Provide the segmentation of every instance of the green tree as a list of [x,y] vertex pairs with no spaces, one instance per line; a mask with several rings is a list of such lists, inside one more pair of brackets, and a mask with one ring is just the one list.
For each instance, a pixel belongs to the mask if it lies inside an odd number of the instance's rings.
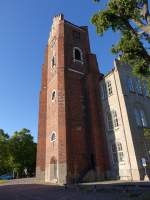
[[3,129],[0,129],[0,174],[4,174],[4,173],[8,172],[9,168],[10,170],[9,159],[9,138],[8,134],[5,133]]
[[35,172],[36,156],[36,143],[34,143],[32,135],[30,134],[30,130],[26,129],[22,129],[22,130],[14,132],[13,136],[10,138],[9,143],[10,158],[9,160],[11,164],[13,172],[15,172],[18,174],[16,175],[20,177],[24,176],[24,169],[26,168],[28,171],[28,175],[30,175],[30,176]]
[[[115,45],[113,45],[112,49],[112,53],[120,55],[121,61],[125,62],[129,64],[133,67],[133,72],[141,77],[146,78],[148,81],[150,78],[150,56],[149,52],[150,34],[150,16],[149,11],[148,0],[108,0],[103,10],[99,10],[92,18],[92,23],[96,26],[97,34],[102,36],[108,29],[112,29],[115,32],[120,31],[121,35],[120,41]],[[94,0],[95,2],[99,2],[101,0]]]

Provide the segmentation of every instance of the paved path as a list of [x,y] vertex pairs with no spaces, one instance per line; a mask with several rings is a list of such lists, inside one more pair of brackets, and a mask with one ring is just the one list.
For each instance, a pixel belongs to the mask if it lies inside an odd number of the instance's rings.
[[136,182],[138,183],[119,181],[114,181],[100,182],[77,185],[71,185],[66,188],[62,186],[58,186],[45,184],[43,183],[39,180],[35,178],[28,178],[24,179],[17,179],[9,181],[6,183],[2,185],[0,185],[0,200],[136,200],[143,200],[143,196],[145,193],[148,197],[149,198],[144,200],[150,200],[150,182]]
[[20,184],[22,185],[6,185],[0,186],[0,200],[135,200],[133,199],[139,200],[143,200],[142,195],[147,192],[146,190],[143,194],[143,191],[134,192],[128,191],[120,191],[111,189],[107,190],[100,190],[96,191],[86,188],[79,188],[81,189],[75,187],[66,189],[65,191],[65,188],[60,186],[45,185],[33,184],[25,184],[27,185]]

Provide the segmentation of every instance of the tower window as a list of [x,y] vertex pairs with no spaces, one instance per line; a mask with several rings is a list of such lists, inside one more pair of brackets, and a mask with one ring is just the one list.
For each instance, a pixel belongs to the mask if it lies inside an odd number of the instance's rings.
[[56,91],[54,90],[53,89],[51,97],[53,103],[54,99],[55,101],[56,95]]
[[51,67],[54,68],[55,64],[56,66],[55,58],[53,55],[51,62]]
[[52,142],[56,141],[56,132],[53,131],[50,136],[50,141]]
[[73,56],[74,62],[79,62],[83,64],[83,59],[82,50],[80,48],[76,47],[74,47],[73,52]]
[[75,59],[77,60],[81,60],[81,53],[77,48],[75,51]]
[[80,38],[80,32],[74,31],[73,32],[73,38],[74,40],[78,40],[79,42]]

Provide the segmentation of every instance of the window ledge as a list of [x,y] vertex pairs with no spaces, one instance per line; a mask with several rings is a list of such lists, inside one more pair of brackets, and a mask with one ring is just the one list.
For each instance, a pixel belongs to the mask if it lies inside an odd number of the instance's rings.
[[112,93],[113,94],[108,94],[108,97],[110,97],[114,94]]
[[119,165],[125,165],[125,161],[121,161],[123,162],[119,162]]
[[84,64],[84,62],[83,61],[74,59],[73,61],[76,62],[80,62],[78,63]]
[[109,129],[107,130],[109,133],[114,131],[114,129]]
[[114,132],[115,130],[119,130],[119,126],[117,127],[116,127],[112,129],[108,129],[107,131],[110,132]]
[[146,128],[150,128],[150,127],[147,126],[137,125],[138,128],[142,129]]
[[56,64],[52,65],[51,64],[51,69],[54,69],[56,66]]
[[130,93],[136,94],[136,91],[133,91],[129,90]]
[[144,95],[140,93],[136,93],[139,95],[137,96],[143,96],[144,98]]
[[56,139],[54,140],[50,140],[51,143],[53,143],[57,140]]

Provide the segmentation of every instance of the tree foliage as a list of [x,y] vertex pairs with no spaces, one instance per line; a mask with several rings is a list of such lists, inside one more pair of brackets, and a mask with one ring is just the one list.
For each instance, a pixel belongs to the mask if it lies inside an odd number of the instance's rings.
[[18,176],[19,177],[25,176],[24,175],[24,169],[26,168],[28,171],[28,175],[32,175],[35,171],[36,159],[36,143],[34,143],[33,138],[29,130],[24,128],[22,130],[14,132],[14,134],[10,138],[1,128],[0,131],[0,174],[7,173],[9,172]]
[[20,176],[24,173],[24,169],[27,168],[29,173],[31,174],[34,170],[35,166],[36,150],[36,145],[33,141],[33,137],[31,135],[29,130],[27,129],[23,129],[18,132],[16,131],[12,137],[10,138],[9,145],[9,149],[11,153],[12,158],[11,162],[12,162],[13,169],[18,172]]
[[9,151],[8,146],[9,138],[8,134],[5,133],[4,130],[0,129],[0,174],[2,174],[6,172],[6,171],[10,169],[9,162],[8,164],[9,156]]
[[[97,33],[102,36],[108,29],[112,29],[115,32],[120,31],[121,35],[120,41],[115,45],[113,45],[112,49],[112,53],[120,55],[121,61],[125,62],[129,64],[133,67],[133,71],[138,75],[149,80],[150,76],[150,59],[149,48],[146,47],[150,45],[150,17],[148,4],[148,0],[108,0],[105,8],[96,13],[92,18],[92,22],[96,27]],[[94,0],[95,2],[99,2],[101,0]]]

